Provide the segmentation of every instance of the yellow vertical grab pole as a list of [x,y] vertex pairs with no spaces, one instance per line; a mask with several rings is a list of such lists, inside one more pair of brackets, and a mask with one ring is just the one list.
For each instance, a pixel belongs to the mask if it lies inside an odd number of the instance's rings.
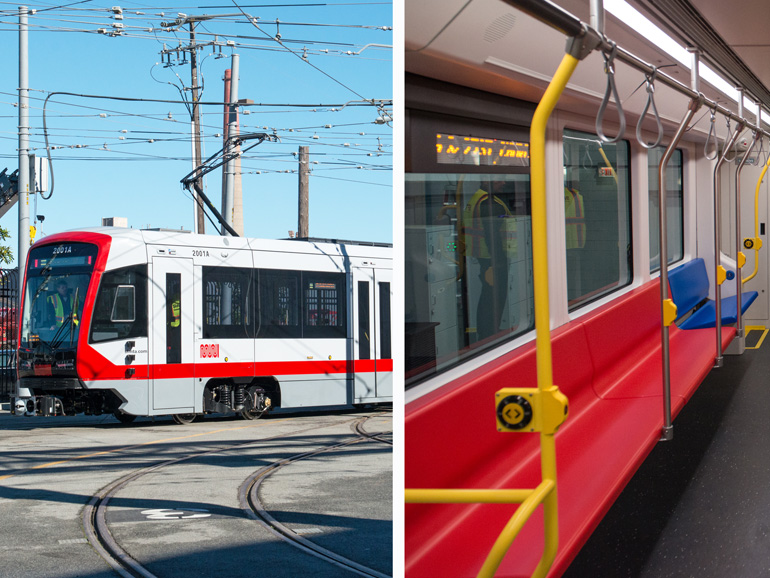
[[[543,391],[553,389],[552,359],[550,329],[547,232],[545,141],[548,120],[579,61],[574,55],[565,54],[553,78],[535,111],[530,130],[530,159],[533,265],[536,342],[536,356],[538,389]],[[545,534],[545,547],[542,559],[532,577],[543,577],[550,568],[556,555],[558,546],[558,528],[555,443],[554,434],[540,432],[542,481],[553,480],[553,489],[544,500]]]
[[742,279],[742,285],[755,277],[758,272],[758,263],[759,251],[762,246],[762,242],[759,233],[759,219],[758,215],[759,207],[759,196],[761,185],[770,166],[770,155],[769,155],[758,180],[755,191],[754,218],[754,228],[755,238],[744,239],[744,247],[748,249],[754,249],[754,268],[752,273],[748,276]]

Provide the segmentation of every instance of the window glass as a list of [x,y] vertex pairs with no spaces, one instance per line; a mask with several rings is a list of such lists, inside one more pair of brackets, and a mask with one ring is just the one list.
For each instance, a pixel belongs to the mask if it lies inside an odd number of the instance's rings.
[[275,338],[302,337],[302,327],[300,321],[300,308],[299,293],[300,273],[295,271],[267,270],[260,270],[258,274],[259,282],[259,299],[260,323],[256,337],[269,338]]
[[166,273],[165,287],[166,303],[166,346],[167,352],[166,363],[171,364],[176,364],[181,363],[181,350],[182,318],[181,285],[181,274],[177,273]]
[[370,284],[366,281],[358,281],[358,327],[359,359],[371,359],[370,332],[370,311],[369,307],[370,293]]
[[117,287],[111,317],[111,322],[133,322],[135,319],[135,288],[130,285],[122,285]]
[[[684,254],[683,181],[683,152],[679,149],[675,149],[666,167],[667,229],[667,242],[668,264],[681,260]],[[658,185],[659,167],[660,161],[665,151],[665,147],[658,147],[648,152],[649,207],[650,252],[650,268],[652,272],[659,270],[660,266],[659,234],[660,230],[659,198],[660,193]]]
[[345,275],[332,273],[302,272],[302,278],[304,291],[303,332],[303,338],[346,338],[345,297]]
[[[459,172],[406,174],[405,305],[406,319],[405,334],[407,386],[531,329],[534,323],[532,277],[530,195],[528,167],[515,174],[515,167],[504,166],[505,173],[463,173],[459,165],[453,168]],[[518,151],[529,150],[520,143]],[[519,163],[529,160],[516,157]]]
[[564,130],[564,183],[565,229],[567,260],[567,285],[569,310],[573,310],[632,282],[632,269],[629,152],[628,142],[602,143],[595,135],[569,130]]
[[90,341],[94,343],[118,339],[144,337],[148,336],[147,309],[148,311],[147,298],[148,285],[146,265],[138,265],[105,272],[102,276],[92,319]]
[[[23,309],[20,347],[31,348],[43,342],[54,349],[76,347],[79,335],[80,321],[97,254],[97,246],[83,243],[62,243],[31,248],[29,253]],[[107,319],[111,312],[107,309]]]
[[222,338],[247,338],[253,335],[250,303],[252,280],[252,270],[244,269],[213,267],[203,267],[203,339]]
[[391,304],[390,283],[384,282],[379,282],[379,319],[380,323],[379,327],[380,337],[380,353],[379,357],[383,359],[392,359],[391,338]]

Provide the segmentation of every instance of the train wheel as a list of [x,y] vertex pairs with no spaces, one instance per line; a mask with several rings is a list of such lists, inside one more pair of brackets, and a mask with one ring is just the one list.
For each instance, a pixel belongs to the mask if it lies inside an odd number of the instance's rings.
[[137,416],[130,414],[125,413],[119,410],[118,410],[113,413],[114,417],[123,424],[127,424],[131,423],[135,420]]
[[241,418],[247,420],[255,420],[260,418],[265,412],[263,411],[259,411],[253,410],[255,411],[242,411],[238,413]]
[[194,414],[174,414],[172,415],[174,422],[180,425],[185,425],[190,424],[194,422],[198,416]]
[[260,389],[258,392],[256,387],[252,386],[247,393],[251,401],[250,406],[255,407],[263,409],[259,409],[245,410],[237,413],[241,418],[249,421],[258,419],[266,413],[265,398],[264,392]]

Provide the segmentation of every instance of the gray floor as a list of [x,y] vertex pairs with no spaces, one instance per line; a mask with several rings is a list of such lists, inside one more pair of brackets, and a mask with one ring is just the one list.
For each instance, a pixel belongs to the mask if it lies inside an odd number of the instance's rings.
[[565,574],[566,578],[601,577],[636,577],[653,578],[676,577],[721,578],[725,576],[750,577],[770,576],[770,339],[758,350],[749,350],[741,357],[726,356],[724,367],[712,371],[674,422],[674,441],[657,445]]

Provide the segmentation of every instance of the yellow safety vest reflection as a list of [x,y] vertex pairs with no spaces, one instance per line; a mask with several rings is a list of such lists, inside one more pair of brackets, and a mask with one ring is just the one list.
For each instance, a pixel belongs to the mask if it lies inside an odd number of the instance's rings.
[[180,326],[180,302],[178,299],[172,302],[172,315],[173,319],[169,326],[176,328]]
[[565,187],[564,197],[565,201],[566,231],[566,249],[584,248],[586,237],[586,231],[583,198],[576,189],[570,189]]
[[[463,256],[489,259],[490,255],[484,234],[483,218],[481,214],[481,203],[487,199],[490,194],[479,188],[463,211],[463,224],[461,236],[464,242]],[[493,200],[504,209],[506,214],[495,216],[504,220],[500,230],[504,238],[504,250],[506,255],[515,256],[517,252],[516,220],[505,203],[494,195]]]

